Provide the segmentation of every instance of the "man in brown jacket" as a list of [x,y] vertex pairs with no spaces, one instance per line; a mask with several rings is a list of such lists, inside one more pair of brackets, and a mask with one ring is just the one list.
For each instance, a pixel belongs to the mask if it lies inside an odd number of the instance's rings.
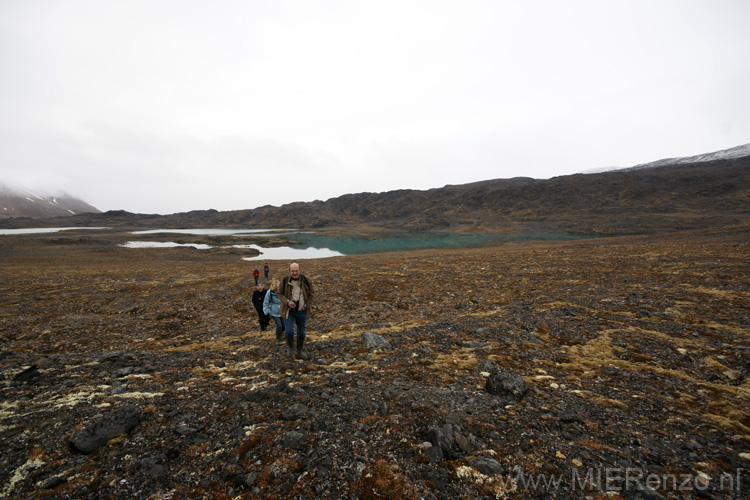
[[289,275],[283,279],[278,294],[281,303],[279,313],[284,320],[287,344],[287,355],[292,356],[295,350],[294,339],[295,334],[294,329],[295,323],[297,331],[296,353],[298,358],[307,359],[307,353],[303,351],[305,339],[305,330],[307,314],[313,299],[314,291],[312,283],[300,270],[299,264],[293,262],[289,267]]

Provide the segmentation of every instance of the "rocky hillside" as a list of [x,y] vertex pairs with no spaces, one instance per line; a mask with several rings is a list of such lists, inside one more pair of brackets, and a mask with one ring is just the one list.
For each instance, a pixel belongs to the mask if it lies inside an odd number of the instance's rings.
[[618,234],[659,233],[737,223],[747,218],[750,204],[750,156],[739,159],[596,174],[563,176],[545,180],[525,178],[494,180],[425,191],[406,190],[381,193],[364,193],[339,197],[323,202],[286,205],[278,208],[266,207],[252,211],[221,214],[227,222],[254,221],[290,228],[290,221],[301,227],[319,227],[349,223],[379,225],[394,229],[417,230],[458,228],[500,230],[517,227],[540,228],[558,228],[565,231],[592,234]]
[[0,219],[15,218],[21,218],[44,219],[56,217],[66,217],[84,213],[101,213],[98,209],[77,198],[64,193],[53,195],[36,193],[28,190],[19,189],[4,185],[0,185]]
[[28,224],[171,227],[262,227],[305,228],[364,227],[393,230],[548,231],[601,235],[660,234],[676,231],[731,225],[747,221],[750,217],[750,156],[692,163],[557,177],[546,180],[526,178],[500,179],[428,190],[400,190],[381,193],[349,194],[324,201],[294,202],[278,207],[266,206],[250,210],[219,212],[214,210],[198,211],[162,216],[133,214],[123,211],[81,215],[61,221],[5,221],[4,227],[21,227]]

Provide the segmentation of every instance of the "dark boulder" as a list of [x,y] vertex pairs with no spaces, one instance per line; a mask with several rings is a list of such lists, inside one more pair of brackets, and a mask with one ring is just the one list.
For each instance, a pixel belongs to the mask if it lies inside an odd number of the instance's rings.
[[281,415],[281,419],[287,421],[291,421],[296,420],[306,415],[308,411],[308,407],[305,405],[300,403],[296,403],[289,407],[284,410]]
[[489,476],[502,475],[503,471],[502,465],[497,461],[489,457],[483,456],[478,456],[469,460],[469,464],[474,468],[483,474]]
[[127,405],[111,411],[97,421],[74,433],[70,439],[70,443],[75,449],[83,453],[88,454],[105,445],[112,439],[121,435],[129,432],[140,422],[142,414],[141,410],[137,407],[133,405]]
[[307,439],[306,435],[300,432],[293,430],[288,433],[283,437],[282,442],[283,445],[288,448],[298,448],[302,447]]
[[31,365],[30,367],[21,372],[14,376],[13,382],[19,384],[25,383],[30,384],[37,382],[40,379],[41,375],[36,365]]
[[492,371],[486,383],[486,388],[489,393],[496,396],[509,397],[518,400],[522,399],[528,392],[528,386],[522,377],[497,368]]

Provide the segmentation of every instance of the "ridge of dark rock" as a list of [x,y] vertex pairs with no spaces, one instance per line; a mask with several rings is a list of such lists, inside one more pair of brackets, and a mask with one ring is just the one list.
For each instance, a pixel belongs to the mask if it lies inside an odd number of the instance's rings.
[[490,180],[427,190],[399,190],[380,193],[347,194],[324,201],[294,202],[277,207],[265,206],[253,209],[230,211],[202,210],[166,215],[134,214],[122,211],[78,215],[57,219],[7,219],[2,221],[3,227],[24,227],[52,225],[157,227],[166,228],[199,227],[276,227],[310,229],[365,227],[376,229],[411,231],[432,230],[491,231],[555,231],[578,234],[603,235],[656,234],[738,224],[748,220],[748,201],[750,197],[750,156],[690,164],[670,165],[631,170],[561,176],[543,180],[524,178]]

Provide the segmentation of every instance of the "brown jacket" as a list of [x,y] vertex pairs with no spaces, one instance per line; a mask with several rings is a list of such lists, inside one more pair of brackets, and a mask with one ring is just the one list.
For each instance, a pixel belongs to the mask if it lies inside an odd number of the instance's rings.
[[[281,302],[279,314],[282,318],[287,318],[290,310],[288,303],[292,296],[292,288],[291,277],[288,276],[283,279],[277,294]],[[300,288],[304,298],[306,310],[310,310],[314,295],[314,288],[312,283],[304,274],[300,274]]]

